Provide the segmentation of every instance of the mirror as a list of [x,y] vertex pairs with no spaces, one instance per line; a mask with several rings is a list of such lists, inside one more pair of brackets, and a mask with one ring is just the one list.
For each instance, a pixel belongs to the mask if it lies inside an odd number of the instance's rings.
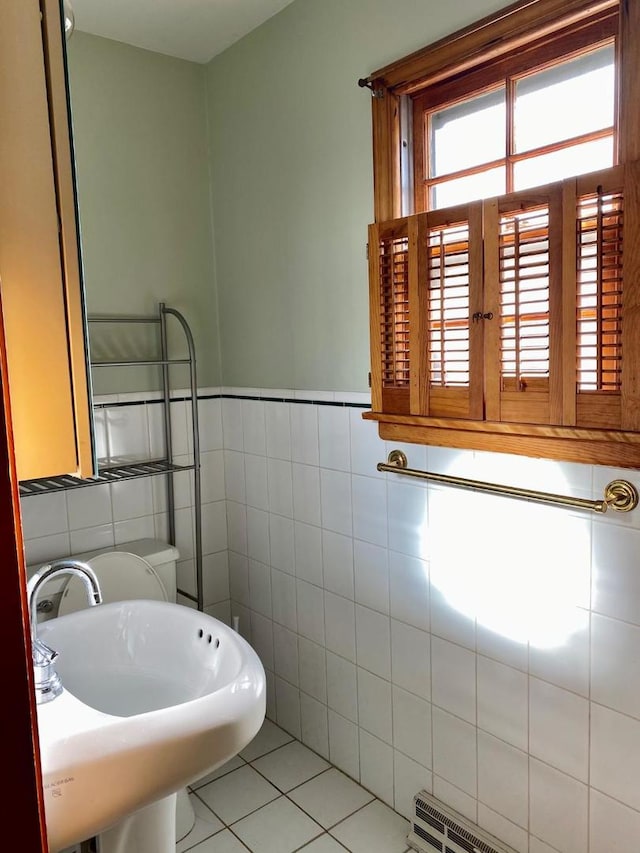
[[[187,318],[195,338],[199,386],[218,385],[217,320],[213,273],[213,246],[209,199],[209,176],[204,65],[177,59],[83,31],[87,0],[73,0],[74,29],[66,44],[68,84],[71,113],[87,315],[156,315],[160,301],[180,311]],[[155,349],[154,327],[89,324],[91,362],[116,356],[123,359],[151,358]],[[161,372],[155,367],[110,370],[93,367],[93,391],[98,395],[159,389]],[[188,388],[189,382],[187,369],[172,370],[172,387]],[[176,334],[176,346],[183,347],[182,336]]]

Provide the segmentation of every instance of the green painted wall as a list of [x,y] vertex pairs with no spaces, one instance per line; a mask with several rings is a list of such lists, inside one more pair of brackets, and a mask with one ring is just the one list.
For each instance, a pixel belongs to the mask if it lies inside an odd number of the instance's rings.
[[[373,216],[370,93],[356,86],[359,77],[505,6],[504,0],[463,0],[447,4],[434,0],[318,0],[297,0],[204,67],[76,31],[68,46],[87,302],[90,313],[151,313],[162,299],[184,313],[195,334],[200,384],[324,390],[366,390],[369,361],[366,233]],[[96,392],[136,390],[157,385],[151,374],[94,370]],[[122,355],[142,355],[138,336],[111,332]],[[185,386],[186,373],[176,371],[174,385]],[[97,357],[104,353],[99,341],[91,349]]]
[[365,251],[367,225],[373,217],[370,93],[357,87],[357,79],[508,4],[499,0],[393,0],[298,0],[212,61],[208,67],[208,91],[212,193],[223,378],[225,385],[304,389],[365,390],[369,366],[367,270]]
[[[198,378],[201,385],[220,385],[220,369],[212,242],[204,67],[76,31],[68,44],[69,72],[74,134],[85,283],[89,313],[153,314],[161,300],[182,312],[193,329],[198,357]],[[143,389],[157,385],[157,373],[132,374],[132,368],[94,370],[94,386],[97,393]],[[109,348],[94,340],[93,355],[99,357],[107,348],[132,357],[145,354],[139,329],[109,330]],[[187,383],[186,370],[174,367],[173,386],[184,387]]]

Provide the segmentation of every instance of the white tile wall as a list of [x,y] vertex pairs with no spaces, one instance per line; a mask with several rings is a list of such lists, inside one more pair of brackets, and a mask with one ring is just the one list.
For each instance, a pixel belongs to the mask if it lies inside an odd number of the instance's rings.
[[431,699],[431,635],[396,620],[391,619],[392,674],[393,683],[427,700]]
[[329,731],[329,757],[331,762],[350,776],[355,779],[360,776],[360,763],[359,730],[357,724],[347,720],[330,709],[328,713]]
[[391,803],[393,795],[393,750],[390,746],[361,728],[360,733],[360,773],[362,785],[386,803]]
[[287,460],[283,460],[276,458],[271,458],[267,460],[268,480],[268,509],[273,513],[293,519],[293,492],[291,463]]
[[327,590],[345,598],[354,599],[354,543],[351,537],[346,536],[330,531],[322,530],[322,552],[324,585]]
[[[640,514],[608,515],[595,521],[560,509],[540,514],[530,505],[507,512],[516,501],[481,503],[470,493],[459,509],[431,512],[430,498],[447,490],[379,473],[375,467],[395,445],[379,440],[375,424],[362,420],[362,407],[268,402],[264,406],[277,723],[323,754],[328,739],[328,759],[401,813],[409,814],[412,796],[423,786],[522,853],[608,853],[632,849],[640,821],[640,785],[634,759],[640,749],[640,639],[640,580],[637,572]],[[635,472],[403,444],[411,466],[594,498],[617,476],[640,482]],[[227,491],[229,547],[242,546],[230,563],[232,610],[248,606],[233,590],[243,591],[243,516],[249,501]],[[243,426],[235,407],[225,407],[225,454],[242,449]],[[540,524],[540,534],[512,537],[509,547],[496,551],[494,539],[503,527],[509,517],[513,531]],[[433,524],[437,524],[438,565],[432,566]],[[607,820],[619,822],[620,839],[607,836]],[[349,404],[356,396],[341,394],[333,398]],[[549,545],[550,528],[563,546]],[[325,399],[310,392],[307,400]]]
[[323,586],[322,532],[319,527],[296,521],[294,525],[294,551],[295,557],[294,570],[297,577],[319,587]]
[[293,631],[297,630],[296,582],[294,577],[275,568],[271,568],[271,575],[273,620],[277,624],[283,626]]
[[327,649],[351,661],[356,662],[355,608],[353,602],[340,596],[335,595],[329,592],[324,592],[326,636],[326,643]]
[[531,832],[557,849],[567,853],[584,853],[588,848],[588,789],[586,785],[532,758],[529,765],[530,777],[530,812]]
[[391,674],[390,633],[390,621],[387,616],[356,604],[356,656],[358,665],[383,678],[390,682]]
[[429,583],[428,566],[426,562],[417,558],[391,551],[389,555],[389,579],[391,616],[399,620],[424,630],[428,630],[430,626]]
[[328,707],[355,723],[358,719],[358,704],[357,673],[356,666],[346,659],[327,651],[326,659],[327,675]]
[[582,697],[535,678],[530,678],[530,722],[529,749],[531,754],[562,771],[582,781],[588,781],[589,703]]
[[307,694],[301,691],[300,698],[301,726],[301,739],[313,750],[324,758],[329,759],[328,711],[327,705],[312,698]]
[[478,800],[496,812],[522,827],[528,826],[529,788],[527,754],[480,730],[478,734]]
[[388,550],[379,546],[357,540],[354,543],[355,600],[360,604],[386,614],[389,614],[389,579]]
[[434,705],[432,710],[433,770],[441,778],[475,798],[477,790],[477,742],[478,730],[472,725]]
[[272,514],[269,519],[270,531],[270,543],[271,565],[291,575],[295,574],[294,526],[293,520]]
[[[395,445],[384,443],[358,407],[222,398],[199,402],[207,519],[205,590],[210,610],[239,616],[241,631],[258,649],[267,670],[269,715],[282,727],[406,816],[414,793],[423,786],[522,853],[620,853],[635,849],[640,828],[640,785],[636,757],[640,751],[640,582],[637,567],[640,513],[608,514],[595,521],[559,509],[542,514],[507,499],[484,503],[473,494],[442,509],[441,488],[379,473],[375,467]],[[101,487],[24,499],[21,506],[29,564],[167,528],[163,490],[155,483],[130,489]],[[637,472],[406,445],[410,466],[596,498],[615,476],[640,484]],[[156,404],[140,405],[98,410],[104,452],[131,457],[159,444]],[[192,565],[192,504],[187,480],[179,487],[179,526],[185,573]],[[171,411],[177,443],[188,454],[189,434],[185,403],[174,403]],[[520,531],[507,548],[496,549],[495,537],[507,528]],[[341,394],[326,397],[348,403],[357,396]],[[325,399],[309,391],[305,399]]]
[[[623,853],[628,850],[633,850],[637,845],[640,834],[640,816],[637,812],[602,794],[598,790],[592,789],[590,800],[590,853]],[[615,832],[611,831],[615,825]]]
[[523,750],[527,750],[528,740],[528,679],[524,673],[478,654],[477,659],[477,721],[480,728]]
[[293,632],[277,624],[274,624],[275,673],[287,681],[290,685],[299,686],[299,667],[298,636]]
[[293,505],[294,519],[319,526],[321,522],[321,505],[319,468],[295,462],[292,465],[293,499]]
[[391,683],[358,667],[357,676],[359,726],[387,743],[391,744],[393,739],[392,726],[392,706]]

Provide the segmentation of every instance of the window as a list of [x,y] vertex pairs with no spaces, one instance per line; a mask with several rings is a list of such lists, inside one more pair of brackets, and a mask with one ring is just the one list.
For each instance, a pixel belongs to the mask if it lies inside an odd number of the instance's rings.
[[[472,75],[467,84],[473,87],[483,85],[485,90],[460,97],[461,82],[429,88],[426,93],[413,99],[413,124],[415,160],[415,210],[428,210],[544,184],[562,178],[614,165],[616,153],[615,124],[615,41],[612,35],[607,43],[589,47],[577,56],[549,62],[548,51],[515,57],[490,74]],[[611,28],[616,20],[612,18],[607,22]],[[525,72],[515,73],[524,67],[529,69]]]
[[505,9],[500,15],[384,69],[372,77],[376,219],[369,232],[372,410],[363,416],[378,421],[381,438],[640,468],[640,292],[640,124],[634,98],[640,99],[640,3],[533,0]]
[[621,3],[617,0],[525,0],[369,75],[372,91],[375,217],[378,221],[531,187],[631,160],[640,159],[640,122],[633,104],[640,100],[640,81],[637,58],[640,39],[640,13],[636,3]]

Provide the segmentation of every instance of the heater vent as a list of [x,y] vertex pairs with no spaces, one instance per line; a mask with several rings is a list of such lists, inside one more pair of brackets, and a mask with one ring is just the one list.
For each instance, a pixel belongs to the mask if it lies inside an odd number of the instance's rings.
[[513,850],[471,822],[462,815],[442,803],[423,790],[414,797],[414,808],[410,831],[408,835],[408,842],[413,849],[422,853],[432,853],[436,851],[443,853],[517,853]]

